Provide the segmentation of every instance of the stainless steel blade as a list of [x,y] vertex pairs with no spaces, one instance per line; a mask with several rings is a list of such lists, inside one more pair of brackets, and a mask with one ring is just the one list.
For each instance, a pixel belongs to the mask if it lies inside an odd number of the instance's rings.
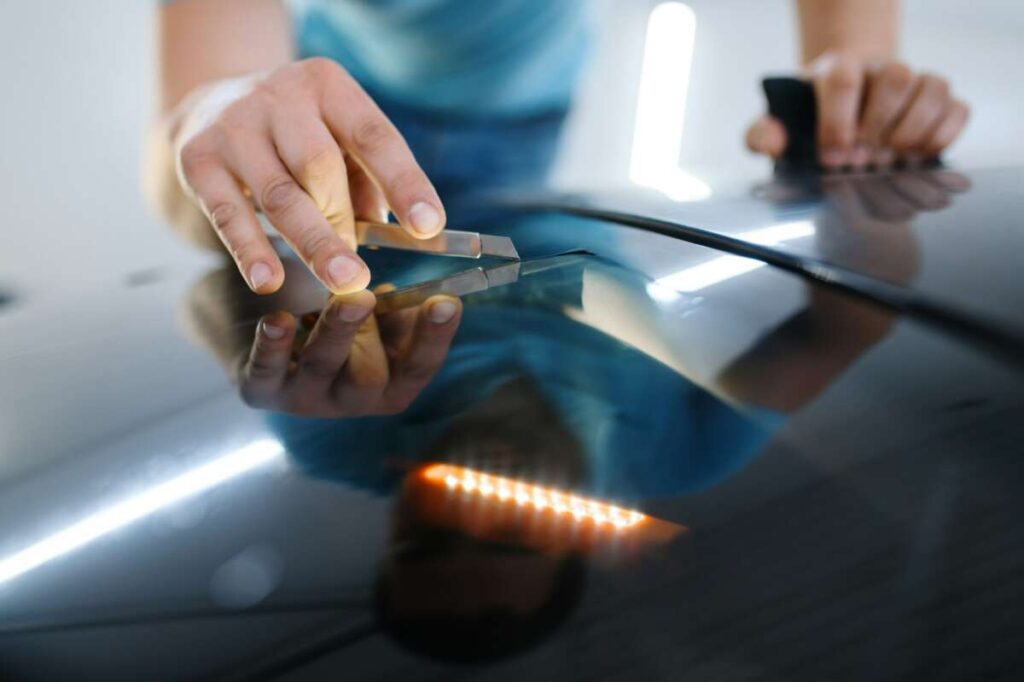
[[386,293],[377,295],[376,313],[385,313],[417,306],[435,294],[445,294],[460,297],[494,287],[515,283],[518,279],[520,263],[516,262],[488,268],[476,267],[441,278],[424,282]]
[[427,239],[418,239],[410,235],[397,224],[365,221],[356,221],[357,240],[359,244],[371,248],[389,248],[431,254],[478,259],[483,256],[494,257],[509,260],[519,260],[518,255],[510,239],[506,238],[458,230],[446,230],[434,237]]

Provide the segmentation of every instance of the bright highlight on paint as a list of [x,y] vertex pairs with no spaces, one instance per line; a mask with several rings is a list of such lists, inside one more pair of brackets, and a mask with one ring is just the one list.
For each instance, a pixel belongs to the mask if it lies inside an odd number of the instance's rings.
[[281,443],[271,439],[263,439],[251,443],[144,491],[100,510],[20,551],[0,559],[0,585],[53,560],[65,555],[162,509],[224,483],[233,478],[280,459],[285,452]]
[[590,520],[599,525],[606,525],[622,529],[637,525],[648,517],[639,511],[625,509],[596,500],[573,495],[560,490],[538,486],[521,481],[483,473],[474,470],[447,464],[436,464],[425,469],[423,474],[426,479],[443,485],[449,490],[479,497],[483,499],[512,500],[520,506],[531,506],[538,511],[550,510],[556,514],[571,516],[578,522]]
[[[648,285],[647,290],[650,296],[660,301],[672,300],[671,292],[695,292],[765,266],[764,262],[755,259],[731,255],[718,257],[660,278]],[[810,221],[793,221],[736,234],[739,239],[761,245],[776,245],[782,242],[812,236],[815,232],[815,224]]]

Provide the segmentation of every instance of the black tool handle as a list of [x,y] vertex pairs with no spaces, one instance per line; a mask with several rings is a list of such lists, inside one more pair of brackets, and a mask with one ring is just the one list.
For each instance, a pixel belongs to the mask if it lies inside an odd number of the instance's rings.
[[816,100],[813,86],[807,82],[793,77],[770,77],[763,79],[762,84],[767,100],[769,114],[781,122],[787,133],[788,143],[785,151],[776,163],[776,171],[788,173],[801,172],[815,172],[820,170],[817,154],[816,136],[817,122]]

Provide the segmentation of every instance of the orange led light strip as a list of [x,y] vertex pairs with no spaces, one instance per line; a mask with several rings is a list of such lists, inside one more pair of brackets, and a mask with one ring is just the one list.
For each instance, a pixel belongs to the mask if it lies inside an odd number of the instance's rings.
[[523,507],[531,507],[538,511],[550,511],[571,516],[578,522],[589,520],[599,525],[607,525],[622,529],[635,526],[648,517],[639,511],[625,509],[598,501],[573,495],[554,489],[543,487],[517,480],[488,474],[457,466],[444,464],[435,464],[426,468],[422,474],[428,480],[444,484],[450,490],[516,504]]

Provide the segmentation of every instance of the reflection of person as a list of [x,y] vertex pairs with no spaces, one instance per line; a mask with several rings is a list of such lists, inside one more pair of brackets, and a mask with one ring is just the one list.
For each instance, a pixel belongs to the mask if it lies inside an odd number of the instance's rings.
[[[585,580],[585,565],[580,557],[564,548],[534,549],[525,542],[526,527],[513,524],[494,527],[495,517],[481,512],[471,515],[477,536],[428,523],[410,501],[420,477],[408,476],[398,488],[388,549],[382,561],[374,591],[376,611],[385,630],[403,646],[421,654],[452,661],[481,662],[507,656],[529,648],[556,630],[571,614],[581,598]],[[557,480],[567,487],[579,482],[584,474],[584,459],[575,438],[566,431],[540,392],[528,382],[520,380],[505,385],[450,423],[439,439],[424,445],[442,461],[471,462],[476,469],[500,472],[525,480]],[[321,476],[349,481],[343,457],[326,457],[320,448],[298,448],[293,456],[299,465],[314,469]],[[481,531],[492,539],[480,539]]]
[[[474,518],[474,534],[426,522],[412,502],[418,477],[407,473],[421,462],[444,462],[611,499],[636,499],[704,489],[741,468],[764,446],[785,411],[799,408],[885,331],[884,321],[856,337],[826,332],[851,309],[834,300],[811,308],[798,324],[785,325],[736,361],[720,379],[715,389],[764,408],[752,420],[646,352],[621,344],[614,329],[567,318],[565,309],[587,307],[583,288],[598,277],[623,289],[644,291],[642,278],[594,259],[572,256],[554,261],[530,279],[471,296],[465,304],[435,296],[414,308],[384,314],[369,313],[372,295],[366,291],[333,298],[315,322],[302,324],[289,314],[265,312],[290,297],[293,307],[306,305],[292,290],[305,280],[297,273],[275,297],[260,298],[237,291],[242,284],[224,270],[207,277],[191,295],[194,328],[236,378],[248,402],[275,410],[267,419],[299,468],[312,476],[395,497],[389,540],[375,584],[375,608],[383,628],[407,649],[444,660],[487,661],[527,649],[555,631],[571,614],[582,595],[585,575],[583,559],[572,549],[531,547],[528,529],[513,523],[485,529],[486,515]],[[432,308],[450,302],[454,315],[442,322],[431,321]],[[410,356],[419,357],[414,383],[399,378]],[[619,327],[648,324],[658,311],[649,309],[647,318],[618,319]],[[373,368],[373,382],[352,382],[364,365]],[[241,307],[257,327],[254,343],[251,328],[238,322]],[[799,368],[801,358],[810,369],[794,381],[785,370]],[[823,309],[833,316],[816,326],[816,313]],[[382,400],[399,383],[398,401]],[[373,385],[373,397],[357,393]]]
[[[148,174],[151,194],[177,228],[198,243],[214,246],[222,242],[253,292],[270,293],[281,286],[285,270],[252,211],[255,204],[328,289],[339,294],[364,288],[370,279],[366,263],[354,253],[354,217],[380,219],[389,210],[410,233],[421,238],[436,234],[446,223],[443,201],[469,189],[511,185],[544,177],[586,48],[585,0],[492,0],[486,3],[450,0],[313,0],[285,5],[277,0],[179,0],[160,7],[160,119],[151,136]],[[954,140],[966,118],[966,107],[952,97],[943,79],[914,73],[895,60],[898,0],[799,0],[803,52],[818,93],[822,162],[829,167],[934,155]],[[752,127],[747,140],[755,151],[777,156],[787,143],[779,125],[766,117]]]

